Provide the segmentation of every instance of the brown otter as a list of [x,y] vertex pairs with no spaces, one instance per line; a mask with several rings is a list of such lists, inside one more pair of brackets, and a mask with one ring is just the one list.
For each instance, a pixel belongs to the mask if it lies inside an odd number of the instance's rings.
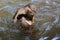
[[[33,28],[34,24],[34,15],[36,12],[36,6],[34,4],[30,3],[25,6],[21,8],[18,8],[18,9],[13,17],[13,19],[14,23],[19,22],[20,22],[21,26],[23,29],[22,31],[21,29],[22,32],[27,33],[32,34],[33,30],[34,26]],[[24,31],[25,29],[25,32]],[[26,32],[26,31],[27,31],[28,32]]]
[[19,8],[13,17],[13,20],[15,24],[18,20],[20,20],[22,26],[26,27],[30,26],[34,24],[34,15],[36,12],[36,6],[34,4],[30,3],[25,6],[21,8]]

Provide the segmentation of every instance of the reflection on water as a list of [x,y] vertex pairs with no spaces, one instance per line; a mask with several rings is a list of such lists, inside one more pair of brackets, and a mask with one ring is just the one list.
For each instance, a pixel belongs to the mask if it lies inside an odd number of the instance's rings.
[[[56,34],[56,36],[51,39],[50,40],[60,40],[60,34]],[[48,36],[46,37],[42,37],[38,40],[49,40],[49,37]]]
[[[0,40],[60,40],[60,0],[0,0]],[[17,8],[22,7],[22,6],[27,4],[28,3],[32,2],[36,4],[37,6],[37,14],[35,16],[35,26],[34,30],[33,35],[31,35],[27,34],[27,35],[22,32],[21,32],[20,28],[21,29],[19,25],[18,25],[13,24],[12,20],[13,22],[12,18],[17,9]]]

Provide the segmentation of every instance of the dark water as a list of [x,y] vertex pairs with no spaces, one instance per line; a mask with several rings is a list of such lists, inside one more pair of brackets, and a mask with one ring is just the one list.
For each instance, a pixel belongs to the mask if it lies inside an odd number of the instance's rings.
[[[0,0],[0,40],[60,40],[60,0]],[[30,35],[24,36],[22,35],[26,35],[22,32],[22,34],[20,28],[19,24],[18,26],[13,24],[12,21],[13,21],[12,18],[15,13],[17,9],[18,8],[23,6],[24,5],[28,4],[29,3],[35,3],[37,7],[37,14],[35,16],[35,29],[33,30],[35,30],[33,35],[31,37]]]

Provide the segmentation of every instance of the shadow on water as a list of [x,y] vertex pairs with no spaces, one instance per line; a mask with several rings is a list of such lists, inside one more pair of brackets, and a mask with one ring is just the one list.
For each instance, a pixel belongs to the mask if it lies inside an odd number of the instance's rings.
[[[13,0],[15,1],[11,0],[0,0],[0,40],[60,40],[60,0]],[[23,30],[19,24],[13,24],[12,21],[13,21],[12,18],[17,9],[17,8],[22,7],[22,6],[28,4],[26,3],[31,3],[29,2],[35,3],[37,6],[37,14],[35,16],[35,24],[33,32],[33,33],[31,36],[29,33],[28,34],[26,30]]]

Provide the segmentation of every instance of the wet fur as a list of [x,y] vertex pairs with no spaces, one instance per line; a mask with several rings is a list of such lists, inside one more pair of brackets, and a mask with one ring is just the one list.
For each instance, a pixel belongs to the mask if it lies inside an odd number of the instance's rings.
[[[18,20],[22,20],[20,21],[21,23],[21,25],[24,29],[29,28],[29,32],[33,27],[31,26],[34,25],[34,15],[36,12],[36,10],[35,5],[31,4],[27,4],[27,5],[23,7],[18,9],[13,17],[13,20],[15,24]],[[31,7],[32,5],[32,9]],[[35,9],[34,10],[34,8],[35,8]]]

